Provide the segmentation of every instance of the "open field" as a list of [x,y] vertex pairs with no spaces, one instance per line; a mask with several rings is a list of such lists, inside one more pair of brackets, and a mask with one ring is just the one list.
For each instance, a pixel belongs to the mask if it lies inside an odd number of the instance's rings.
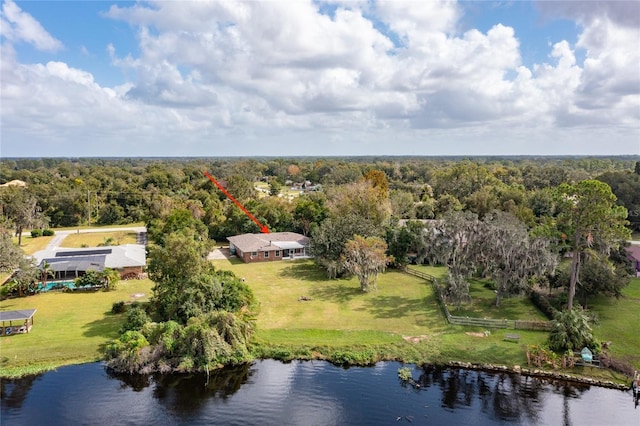
[[[98,350],[107,340],[116,337],[119,327],[125,316],[110,314],[112,303],[119,301],[147,300],[151,293],[152,282],[148,280],[119,281],[116,291],[109,292],[64,292],[54,291],[23,298],[9,299],[0,302],[0,309],[4,310],[37,309],[34,319],[34,324],[30,333],[10,336],[0,338],[0,373],[5,374],[30,368],[41,369],[47,366],[56,366],[97,360],[100,356]],[[144,297],[132,298],[137,294],[144,294]]]
[[62,241],[61,246],[71,248],[87,246],[85,247],[95,247],[101,244],[105,244],[110,237],[114,241],[109,245],[136,244],[136,233],[134,232],[120,231],[110,232],[105,228],[105,232],[95,233],[96,232],[88,233],[84,233],[70,234]]

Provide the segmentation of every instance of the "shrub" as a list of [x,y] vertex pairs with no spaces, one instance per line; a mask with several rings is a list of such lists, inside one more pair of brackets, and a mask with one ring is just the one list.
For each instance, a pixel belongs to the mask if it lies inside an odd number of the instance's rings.
[[139,330],[149,321],[149,317],[145,311],[142,307],[133,307],[128,310],[125,322],[122,326],[120,330],[120,334],[130,331],[135,331]]
[[4,299],[8,298],[11,289],[10,288],[8,285],[3,285],[1,286],[0,287],[0,300],[4,300]]
[[566,310],[557,313],[552,323],[552,329],[549,336],[548,342],[551,349],[557,352],[563,352],[569,350],[579,350],[584,347],[594,347],[595,341],[587,315],[581,308],[575,308],[570,311]]
[[42,236],[43,235],[43,231],[40,229],[34,229],[32,230],[31,231],[31,237],[33,238],[37,238]]
[[531,291],[530,295],[530,299],[533,304],[549,319],[553,319],[557,311],[557,309],[553,306],[548,298],[544,295],[536,291]]
[[84,287],[90,287],[88,286],[94,287],[103,286],[104,282],[97,272],[93,271],[87,271],[85,274],[78,278],[76,278],[74,282],[75,286],[79,288]]
[[55,232],[51,229],[45,229],[42,231],[42,235],[45,236],[54,236],[55,234]]
[[126,306],[124,301],[120,301],[118,302],[114,302],[112,306],[111,313],[116,314],[123,313],[127,311],[127,306]]

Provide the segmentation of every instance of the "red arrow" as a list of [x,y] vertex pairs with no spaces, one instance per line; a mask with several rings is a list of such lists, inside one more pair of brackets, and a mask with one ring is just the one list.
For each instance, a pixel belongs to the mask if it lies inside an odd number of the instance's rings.
[[232,201],[254,222],[259,226],[261,233],[269,233],[269,229],[266,225],[262,225],[247,209],[239,202],[221,185],[206,171],[204,171],[204,174]]

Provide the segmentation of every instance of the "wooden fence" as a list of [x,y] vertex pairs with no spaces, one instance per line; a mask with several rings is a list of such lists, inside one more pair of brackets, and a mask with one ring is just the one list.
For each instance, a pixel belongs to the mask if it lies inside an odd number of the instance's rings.
[[475,318],[463,316],[459,316],[451,315],[447,307],[446,302],[436,278],[431,275],[418,270],[407,267],[403,270],[409,274],[424,279],[430,283],[435,293],[441,308],[445,317],[450,324],[491,328],[517,329],[541,331],[549,331],[551,328],[551,323],[547,321],[528,321],[501,319],[493,319]]

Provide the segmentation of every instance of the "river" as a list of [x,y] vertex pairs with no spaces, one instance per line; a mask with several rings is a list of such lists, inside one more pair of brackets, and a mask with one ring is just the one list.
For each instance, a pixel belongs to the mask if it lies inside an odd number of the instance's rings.
[[344,369],[322,361],[305,361],[285,363],[265,359],[249,365],[212,372],[208,379],[206,375],[116,376],[108,374],[100,363],[70,366],[35,376],[2,381],[0,418],[2,425],[245,425],[392,425],[399,424],[440,425],[480,425],[503,424],[526,425],[640,425],[640,408],[633,403],[632,392],[543,380],[515,374],[483,372],[461,369],[419,368],[411,366],[414,380],[421,386],[402,385],[396,373],[402,365],[394,362],[384,362],[371,367]]

